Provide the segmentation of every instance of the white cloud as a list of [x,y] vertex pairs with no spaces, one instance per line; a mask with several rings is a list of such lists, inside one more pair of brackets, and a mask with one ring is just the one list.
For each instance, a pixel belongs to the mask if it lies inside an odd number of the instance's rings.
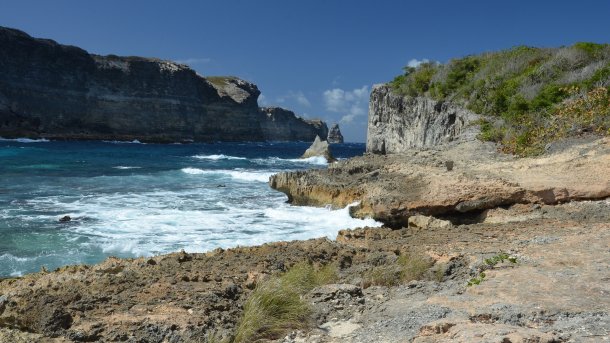
[[258,104],[264,106],[268,105],[266,97],[261,93],[258,98]]
[[421,60],[413,59],[409,60],[407,64],[408,67],[416,68],[417,67],[421,64],[424,63],[428,63],[429,61],[429,60],[425,58]]
[[297,103],[302,106],[309,107],[312,105],[308,99],[302,91],[289,91],[286,95],[278,97],[276,100],[277,103],[284,103],[288,100],[292,100],[297,102]]
[[358,116],[354,114],[348,114],[343,116],[342,116],[340,120],[340,123],[349,123],[353,122],[353,120]]
[[295,93],[294,96],[297,102],[302,105],[308,107],[312,106],[311,105],[311,104],[307,98],[302,92],[297,92],[299,93]]
[[177,60],[174,62],[182,64],[191,65],[203,64],[211,62],[213,60],[210,58],[189,58],[181,60]]
[[323,94],[325,106],[328,111],[344,114],[339,122],[347,123],[351,122],[358,117],[367,115],[369,95],[369,87],[365,85],[360,88],[357,88],[350,91],[337,88],[326,90]]

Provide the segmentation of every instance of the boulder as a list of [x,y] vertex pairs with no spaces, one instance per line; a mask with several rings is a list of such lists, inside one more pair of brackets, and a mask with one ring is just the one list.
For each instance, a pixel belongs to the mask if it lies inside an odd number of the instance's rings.
[[316,136],[315,140],[309,148],[305,152],[300,158],[307,158],[321,156],[325,158],[330,163],[337,160],[331,154],[329,146],[328,141],[322,141],[319,136]]
[[415,215],[408,218],[408,224],[409,228],[422,229],[442,229],[451,228],[452,224],[450,221],[438,219],[430,216]]

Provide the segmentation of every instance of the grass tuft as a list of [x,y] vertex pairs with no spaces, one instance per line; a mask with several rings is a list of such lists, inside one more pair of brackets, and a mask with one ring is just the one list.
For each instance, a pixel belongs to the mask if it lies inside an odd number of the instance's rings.
[[290,330],[306,328],[310,323],[310,309],[300,297],[312,289],[323,284],[331,283],[337,280],[337,268],[333,265],[328,265],[316,268],[310,263],[302,262],[295,265],[282,275],[268,279],[259,283],[244,305],[244,313],[236,331],[234,343],[253,342],[264,339],[277,339]]

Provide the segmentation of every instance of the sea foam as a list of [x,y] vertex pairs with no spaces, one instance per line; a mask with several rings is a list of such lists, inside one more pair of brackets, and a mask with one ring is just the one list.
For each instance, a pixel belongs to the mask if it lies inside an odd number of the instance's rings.
[[197,168],[188,167],[180,170],[186,174],[195,175],[208,175],[229,176],[236,180],[247,181],[264,182],[268,182],[270,176],[276,173],[273,172],[259,171],[233,170],[205,170]]
[[242,157],[232,156],[221,154],[215,154],[211,155],[194,155],[193,157],[198,159],[211,160],[245,160],[248,158]]
[[21,138],[11,139],[4,138],[0,137],[0,141],[16,142],[21,143],[38,143],[49,142],[49,140],[44,138],[38,139]]

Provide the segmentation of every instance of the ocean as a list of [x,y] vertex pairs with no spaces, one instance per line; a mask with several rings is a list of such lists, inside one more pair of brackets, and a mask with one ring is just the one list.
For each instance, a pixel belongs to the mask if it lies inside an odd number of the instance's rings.
[[[334,238],[340,229],[381,225],[371,219],[354,219],[349,216],[348,209],[302,207],[287,205],[285,195],[270,188],[267,183],[269,176],[280,171],[327,167],[324,158],[298,159],[309,143],[225,143],[203,144],[141,144],[137,142],[69,142],[19,139],[15,140],[0,140],[0,277],[18,276],[26,273],[40,271],[43,266],[49,270],[65,265],[100,262],[109,256],[126,257],[149,256],[183,250],[190,252],[204,252],[219,247],[225,248],[259,244],[275,241],[325,237]],[[364,144],[338,144],[331,147],[334,155],[341,159],[364,153]],[[72,220],[66,223],[58,220],[69,215]]]

